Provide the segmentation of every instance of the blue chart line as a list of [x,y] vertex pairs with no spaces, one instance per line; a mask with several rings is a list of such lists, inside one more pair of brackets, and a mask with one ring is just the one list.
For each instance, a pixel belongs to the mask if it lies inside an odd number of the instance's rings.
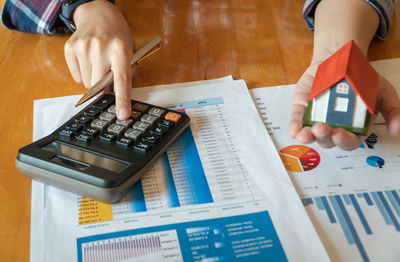
[[[166,199],[167,205],[170,208],[189,205],[212,203],[213,199],[196,146],[191,129],[187,128],[180,136],[168,152],[163,154],[162,159],[162,179],[165,183],[164,193],[162,192]],[[141,181],[135,185],[135,186],[128,195],[128,208],[129,212],[142,212],[147,211],[146,205],[146,201]]]
[[166,189],[166,193],[168,205],[168,207],[178,207],[181,205],[180,204],[172,173],[168,156],[165,152],[161,158],[162,160],[163,170],[165,170]]
[[[174,179],[181,181],[179,186],[180,190],[185,192],[180,199],[182,205],[189,205],[209,203],[213,202],[213,200],[204,171],[191,130],[188,127],[181,135],[178,143],[176,143],[176,147],[173,154],[179,153],[180,157],[178,158],[174,157],[174,166],[177,166],[180,171],[175,173]],[[181,171],[185,169],[185,173]]]
[[141,181],[138,181],[135,185],[131,191],[128,195],[128,200],[133,204],[129,205],[129,212],[143,212],[147,210],[146,207],[144,199],[144,195]]
[[[357,248],[363,261],[370,261],[359,234],[356,229],[355,223],[361,223],[366,235],[373,235],[374,231],[379,231],[379,229],[372,229],[367,218],[370,210],[367,208],[374,208],[378,210],[387,226],[392,226],[395,231],[400,232],[400,190],[386,190],[367,193],[347,194],[340,195],[322,196],[311,198],[302,198],[302,202],[304,206],[316,205],[319,211],[324,212],[327,216],[331,224],[339,224],[347,240],[349,245],[355,245]],[[351,217],[348,210],[351,206],[357,215],[357,218]],[[366,201],[361,206],[359,201]],[[362,206],[367,206],[363,210]]]

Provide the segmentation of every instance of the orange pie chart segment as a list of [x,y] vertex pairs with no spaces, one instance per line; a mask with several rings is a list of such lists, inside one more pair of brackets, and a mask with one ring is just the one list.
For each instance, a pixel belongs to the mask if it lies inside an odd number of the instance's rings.
[[309,147],[301,145],[293,145],[284,148],[280,150],[280,156],[283,163],[288,171],[293,172],[300,172],[309,171],[315,168],[319,165],[320,161],[320,156],[317,151]]

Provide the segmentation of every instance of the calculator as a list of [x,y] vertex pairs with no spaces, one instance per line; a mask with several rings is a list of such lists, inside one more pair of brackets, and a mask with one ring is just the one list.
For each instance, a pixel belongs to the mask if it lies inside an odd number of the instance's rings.
[[15,163],[18,169],[26,176],[63,189],[104,202],[113,203],[121,199],[142,176],[148,166],[162,154],[167,148],[190,124],[190,117],[184,113],[145,103],[131,100],[132,110],[129,120],[118,120],[116,116],[115,98],[114,94],[104,94],[83,109],[51,134],[39,140],[20,149]]

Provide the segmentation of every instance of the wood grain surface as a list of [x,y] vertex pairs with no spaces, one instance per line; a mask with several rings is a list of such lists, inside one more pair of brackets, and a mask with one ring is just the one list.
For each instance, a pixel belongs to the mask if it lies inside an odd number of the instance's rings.
[[[162,37],[163,41],[161,50],[138,66],[133,79],[133,87],[209,79],[232,75],[234,79],[244,79],[249,88],[277,85],[295,84],[311,60],[313,44],[313,33],[307,29],[302,17],[303,1],[277,0],[172,0],[168,1],[156,0],[137,1],[131,0],[117,0],[117,5],[126,17],[131,27],[136,46],[140,45],[155,33]],[[63,48],[68,36],[53,36],[30,34],[10,31],[0,26],[0,137],[2,145],[0,147],[0,261],[29,261],[31,181],[18,172],[14,164],[18,149],[32,141],[33,101],[37,99],[85,93],[86,89],[73,81],[64,59]],[[373,60],[400,57],[400,27],[398,19],[399,5],[396,5],[395,11],[388,39],[384,41],[373,40],[368,59]],[[0,0],[2,6],[5,0]]]

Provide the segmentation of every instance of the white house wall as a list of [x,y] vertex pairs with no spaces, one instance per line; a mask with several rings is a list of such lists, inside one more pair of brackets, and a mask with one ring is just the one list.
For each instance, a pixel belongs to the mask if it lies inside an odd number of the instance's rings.
[[321,122],[326,122],[327,111],[328,107],[330,89],[327,90],[317,97],[313,99],[313,104],[311,114],[311,119],[312,121]]
[[358,95],[356,95],[355,108],[354,112],[353,113],[353,119],[352,126],[355,127],[363,128],[364,127],[365,119],[367,111],[367,108],[365,104],[362,100]]

